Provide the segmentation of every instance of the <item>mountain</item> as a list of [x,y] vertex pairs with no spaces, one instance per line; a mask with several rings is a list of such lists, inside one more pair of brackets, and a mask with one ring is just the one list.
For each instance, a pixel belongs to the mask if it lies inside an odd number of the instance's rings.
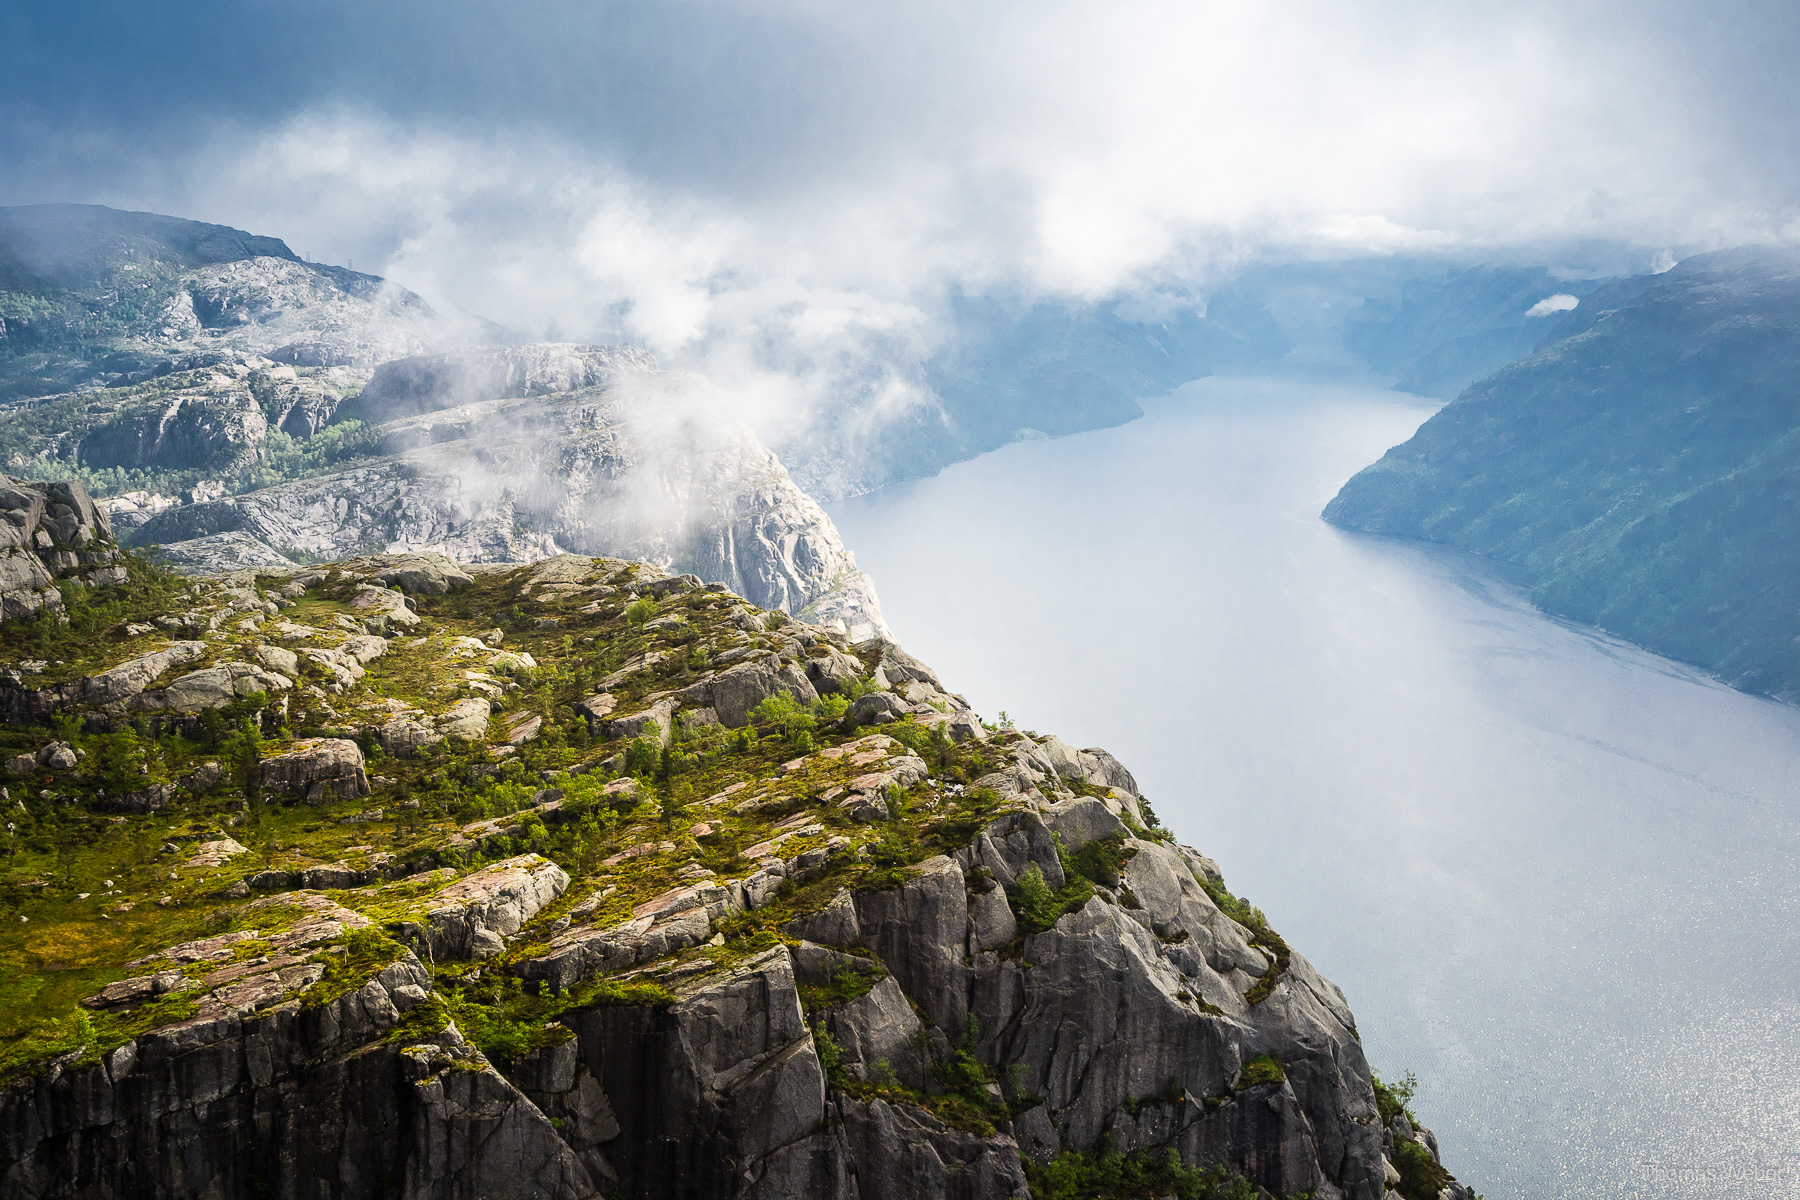
[[[175,561],[206,569],[290,559],[309,561],[371,552],[433,550],[465,563],[528,561],[567,551],[634,557],[730,586],[755,602],[835,627],[856,639],[886,633],[876,594],[824,511],[791,480],[782,464],[699,378],[657,369],[650,355],[628,347],[540,345],[466,350],[384,364],[354,399],[337,408],[319,442],[346,425],[355,429],[366,455],[342,468],[237,495],[164,508],[131,533],[137,545],[158,543]],[[382,423],[367,425],[347,411]]]
[[1403,277],[1395,297],[1370,296],[1346,320],[1345,345],[1380,372],[1395,377],[1395,389],[1447,399],[1502,367],[1530,354],[1562,314],[1606,281],[1560,277],[1541,267],[1481,267],[1452,271],[1421,266]]
[[931,402],[876,418],[858,396],[822,412],[806,430],[777,444],[782,458],[810,493],[827,500],[863,493],[897,480],[924,476],[1017,440],[1063,435],[1121,424],[1143,415],[1139,399],[1156,396],[1219,370],[1279,360],[1293,344],[1255,297],[1225,289],[1198,306],[1182,304],[1160,313],[1130,312],[1118,301],[1079,304],[988,295],[952,294],[944,312],[945,343],[925,360],[907,366]]
[[282,241],[224,227],[84,205],[0,209],[0,391],[23,397],[0,407],[0,461],[15,475],[48,479],[79,470],[125,541],[163,544],[166,562],[201,572],[392,550],[437,549],[465,562],[530,560],[566,550],[629,555],[730,585],[757,602],[835,625],[857,638],[886,632],[874,591],[820,507],[791,480],[781,462],[694,377],[659,373],[653,357],[632,348],[578,345],[466,346],[467,327],[444,320],[416,296],[379,278],[298,260]]
[[0,208],[0,401],[100,386],[134,384],[176,371],[226,362],[247,352],[299,367],[375,366],[378,362],[448,343],[460,332],[415,295],[374,276],[299,260],[281,240],[184,219],[86,205],[59,204]]
[[1691,257],[1666,273],[1615,282],[1593,293],[1549,331],[1535,353],[1468,388],[1404,443],[1349,481],[1325,511],[1325,519],[1345,527],[1433,540],[1522,565],[1535,602],[1548,611],[1600,627],[1672,657],[1703,665],[1743,689],[1789,697],[1800,694],[1800,548],[1792,533],[1800,470],[1800,256],[1784,249],[1744,248]]
[[0,892],[0,1196],[53,1200],[159,1195],[712,1200],[741,1197],[885,1200],[1150,1196],[1469,1200],[1396,1090],[1373,1079],[1346,1001],[1200,853],[1163,832],[1127,769],[1104,751],[981,722],[930,668],[885,639],[851,640],[647,564],[561,554],[535,563],[472,565],[411,553],[182,581],[126,554],[123,581],[65,588],[66,614],[0,622],[0,752],[10,804]]

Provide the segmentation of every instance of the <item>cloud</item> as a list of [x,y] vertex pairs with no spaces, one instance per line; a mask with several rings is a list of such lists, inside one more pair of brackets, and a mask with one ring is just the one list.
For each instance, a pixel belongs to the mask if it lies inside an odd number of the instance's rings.
[[1524,314],[1527,318],[1542,317],[1575,309],[1579,304],[1578,297],[1565,293],[1559,293],[1540,300],[1531,306]]
[[309,256],[384,272],[444,308],[480,313],[530,337],[632,341],[712,376],[763,430],[847,392],[884,411],[921,404],[914,367],[943,334],[935,317],[951,292],[993,289],[1083,299],[1150,296],[1195,304],[1246,261],[1399,253],[1483,257],[1594,240],[1691,251],[1792,235],[1800,226],[1800,163],[1788,149],[1800,86],[1782,66],[1797,40],[1785,8],[1729,0],[1704,12],[1659,0],[1447,6],[1415,0],[1290,0],[826,4],[813,0],[672,0],[664,5],[548,0],[524,10],[492,0],[270,6],[21,4],[0,20],[0,198],[81,199],[167,211],[280,235]]

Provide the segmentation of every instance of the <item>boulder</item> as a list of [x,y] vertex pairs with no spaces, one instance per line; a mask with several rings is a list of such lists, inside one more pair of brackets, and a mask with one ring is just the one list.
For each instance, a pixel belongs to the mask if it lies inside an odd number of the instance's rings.
[[353,798],[370,794],[362,753],[354,741],[336,738],[312,738],[299,741],[280,753],[266,757],[257,764],[258,785],[264,790],[302,798],[314,803]]
[[473,577],[453,560],[442,554],[405,555],[390,565],[382,567],[374,576],[375,580],[386,586],[397,587],[408,594],[419,595],[441,595],[473,583]]
[[435,724],[428,724],[423,714],[415,710],[396,714],[382,724],[366,729],[381,745],[384,751],[395,757],[408,757],[441,744],[446,736]]
[[810,649],[804,665],[808,679],[820,695],[841,691],[863,676],[862,662],[827,643],[820,643]]
[[900,719],[908,712],[907,704],[892,692],[878,691],[860,697],[849,706],[842,720],[846,728],[886,724]]
[[266,694],[286,690],[293,686],[292,681],[257,665],[245,663],[226,663],[181,675],[164,688],[142,693],[130,703],[135,710],[195,713],[211,708],[217,708],[258,693]]
[[583,699],[575,705],[576,712],[587,720],[595,733],[602,732],[602,724],[616,707],[618,701],[609,693],[603,692]]
[[482,697],[461,699],[437,720],[437,730],[446,736],[471,741],[480,741],[485,739],[492,709],[490,702]]
[[374,635],[387,635],[390,631],[409,629],[419,623],[420,619],[410,606],[402,592],[363,583],[349,601],[350,607],[360,611],[366,631]]
[[609,739],[633,739],[643,734],[650,725],[658,727],[654,739],[660,747],[669,745],[673,731],[674,715],[679,703],[671,698],[663,698],[656,701],[645,709],[627,716],[610,718],[604,725],[605,736]]
[[354,635],[346,640],[337,648],[341,653],[349,656],[360,664],[365,664],[385,654],[388,648],[388,643],[386,638],[370,634]]
[[677,693],[677,698],[683,705],[712,708],[720,724],[730,728],[738,728],[748,723],[750,714],[763,700],[784,692],[803,704],[817,701],[818,694],[799,667],[783,663],[771,655],[750,661],[739,663]]
[[38,764],[48,769],[62,771],[74,768],[79,760],[73,749],[66,742],[54,741],[37,750],[36,759]]
[[275,646],[262,645],[256,647],[254,651],[255,656],[261,665],[269,669],[291,677],[298,674],[299,666],[298,656],[294,652]]
[[488,958],[504,950],[504,939],[516,933],[537,912],[560,896],[570,883],[568,875],[554,863],[533,853],[498,862],[451,884],[433,897],[422,932],[435,958]]

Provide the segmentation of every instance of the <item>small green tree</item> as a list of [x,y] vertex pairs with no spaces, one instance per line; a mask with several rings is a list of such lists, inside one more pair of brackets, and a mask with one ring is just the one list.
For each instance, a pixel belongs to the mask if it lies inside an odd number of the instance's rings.
[[628,622],[635,627],[641,627],[653,617],[657,610],[655,603],[647,598],[640,598],[629,605],[625,610],[624,614]]
[[640,777],[648,777],[654,774],[661,765],[662,749],[660,742],[660,727],[652,721],[640,735],[627,745],[625,753],[624,769],[627,774]]
[[1033,862],[1017,879],[1017,908],[1019,917],[1032,932],[1042,931],[1053,925],[1060,914],[1056,899],[1039,866]]
[[769,697],[760,702],[751,713],[752,721],[764,725],[774,725],[789,742],[796,742],[801,734],[806,734],[809,745],[811,732],[816,727],[816,720],[812,713],[792,696],[784,692]]

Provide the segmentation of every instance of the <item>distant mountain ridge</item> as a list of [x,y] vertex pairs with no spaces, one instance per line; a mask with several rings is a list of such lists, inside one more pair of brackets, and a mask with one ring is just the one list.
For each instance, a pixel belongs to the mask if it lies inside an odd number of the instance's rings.
[[1344,527],[1433,540],[1523,565],[1536,603],[1550,612],[1599,626],[1664,654],[1702,665],[1741,688],[1790,698],[1800,694],[1800,549],[1794,522],[1800,498],[1800,255],[1788,249],[1748,247],[1691,257],[1664,274],[1619,281],[1597,290],[1550,329],[1539,351],[1468,388],[1404,443],[1349,481],[1323,514]]
[[748,428],[710,403],[699,380],[660,372],[654,358],[638,348],[559,343],[522,346],[468,345],[471,336],[498,330],[444,318],[413,293],[378,277],[298,259],[283,241],[214,225],[84,204],[0,209],[0,400],[0,458],[9,472],[49,478],[81,472],[125,538],[163,546],[165,559],[189,571],[212,572],[363,552],[437,550],[463,562],[532,561],[573,549],[650,559],[861,638],[886,632],[874,590],[824,513]]
[[222,226],[147,213],[128,213],[93,205],[40,205],[0,209],[0,401],[138,382],[248,352],[298,366],[366,366],[454,341],[459,332],[419,297],[376,276],[299,260],[283,241]]

